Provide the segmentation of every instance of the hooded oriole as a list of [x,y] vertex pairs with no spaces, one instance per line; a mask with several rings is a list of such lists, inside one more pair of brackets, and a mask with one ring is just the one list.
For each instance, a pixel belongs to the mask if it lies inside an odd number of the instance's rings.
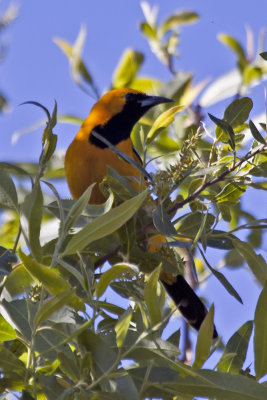
[[[102,141],[95,136],[94,132],[101,136],[124,153],[134,159],[140,161],[139,157],[134,148],[130,136],[133,126],[150,108],[159,104],[173,101],[164,97],[153,96],[132,89],[124,88],[110,91],[100,98],[94,106],[67,150],[65,160],[65,167],[66,177],[72,197],[79,198],[91,183],[97,183],[93,190],[89,203],[102,203],[105,199],[98,186],[107,173],[107,166],[113,167],[120,175],[131,177],[140,177],[140,172],[131,164],[124,161]],[[166,290],[177,306],[184,317],[192,326],[198,330],[207,312],[205,306],[186,281],[182,275],[168,276],[163,272],[161,279]],[[157,237],[157,241],[164,242],[164,237]],[[156,247],[150,246],[150,251],[157,251]],[[132,185],[137,185],[137,181],[132,181]],[[213,337],[217,335],[215,326]]]

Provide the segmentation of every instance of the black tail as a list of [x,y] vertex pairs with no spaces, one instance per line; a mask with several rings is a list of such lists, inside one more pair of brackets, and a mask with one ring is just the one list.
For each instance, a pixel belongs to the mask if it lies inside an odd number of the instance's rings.
[[[162,282],[167,292],[174,302],[183,316],[188,322],[189,324],[197,330],[199,330],[202,323],[207,313],[206,308],[200,299],[193,290],[187,282],[182,275],[177,275],[176,280],[172,285],[163,281]],[[213,338],[217,338],[218,334],[214,325]]]

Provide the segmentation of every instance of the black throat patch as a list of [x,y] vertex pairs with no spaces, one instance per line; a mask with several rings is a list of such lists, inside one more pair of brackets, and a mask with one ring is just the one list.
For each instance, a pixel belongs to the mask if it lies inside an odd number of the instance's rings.
[[[142,100],[146,99],[146,94],[139,93],[141,94],[129,93],[125,95],[126,102],[122,111],[114,116],[107,122],[103,125],[98,125],[92,130],[102,136],[115,146],[120,142],[129,138],[133,127],[137,122],[148,110],[151,106],[142,106]],[[109,147],[99,139],[98,139],[91,134],[89,136],[89,142],[101,148]]]

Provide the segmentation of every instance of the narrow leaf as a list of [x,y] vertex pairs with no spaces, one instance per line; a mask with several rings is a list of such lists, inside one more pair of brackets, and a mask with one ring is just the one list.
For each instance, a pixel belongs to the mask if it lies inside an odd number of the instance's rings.
[[0,341],[5,341],[14,340],[17,336],[15,329],[10,325],[2,315],[0,315]]
[[128,331],[133,312],[132,308],[130,307],[121,315],[118,321],[115,326],[116,338],[116,340],[118,348],[122,347],[123,344]]
[[126,49],[123,54],[117,66],[113,75],[112,82],[114,88],[130,87],[132,82],[135,78],[137,74],[139,69],[143,63],[144,57],[142,53],[135,51],[131,49]]
[[60,293],[44,302],[44,303],[38,310],[35,316],[34,320],[34,324],[35,328],[36,328],[52,314],[68,303],[70,298],[74,295],[75,291],[75,289],[74,288],[70,288],[65,291],[61,292]]
[[23,231],[28,237],[29,244],[32,252],[37,261],[41,261],[42,255],[42,251],[40,243],[40,236],[41,224],[43,212],[43,197],[39,181],[36,181],[34,185],[33,189],[26,197],[23,203],[21,208],[22,212],[21,221]]
[[256,253],[253,247],[250,243],[241,241],[237,239],[233,239],[233,244],[236,249],[241,255],[245,260],[253,273],[260,283],[263,285],[265,284],[267,277],[267,265],[264,259],[260,254],[256,254]]
[[260,143],[264,144],[265,146],[266,142],[265,140],[262,136],[255,125],[251,119],[249,122],[249,124],[250,130],[254,139]]
[[72,237],[69,242],[64,253],[67,254],[72,254],[83,249],[88,244],[112,233],[118,229],[133,216],[140,207],[146,198],[148,194],[148,189],[138,195],[126,201],[117,207],[112,209],[104,215],[97,218],[92,222],[87,225],[81,230]]
[[155,138],[161,131],[169,126],[174,120],[176,114],[181,111],[184,107],[185,106],[174,106],[161,114],[155,121],[152,126],[147,136],[147,139],[148,143],[152,142]]
[[17,209],[18,205],[18,199],[15,185],[14,184],[8,173],[2,168],[0,170],[0,204]]
[[254,344],[255,364],[256,378],[259,379],[267,374],[267,351],[266,353],[267,345],[267,312],[266,314],[267,306],[267,279],[262,291],[259,297],[258,302],[256,308],[254,320],[255,328],[254,340]]
[[157,287],[161,268],[160,264],[150,275],[147,282],[146,283],[144,293],[144,297],[149,313],[152,326],[156,325],[161,322],[162,318],[157,295]]
[[248,321],[242,325],[238,330],[238,331],[233,334],[229,340],[226,345],[223,353],[217,365],[217,370],[224,372],[228,372],[234,374],[239,374],[243,366],[244,362],[246,358],[247,350],[253,327],[253,321]]
[[132,275],[133,273],[137,273],[137,269],[133,265],[127,264],[118,264],[113,266],[106,271],[102,274],[96,287],[96,294],[97,298],[101,297],[104,293],[106,290],[108,286],[113,280],[117,279],[126,274],[128,274]]
[[212,344],[212,340],[214,328],[214,305],[212,305],[203,322],[200,327],[199,333],[198,334],[195,352],[195,359],[192,367],[195,369],[200,369],[208,358],[210,354],[210,349]]
[[207,266],[213,274],[220,282],[228,292],[231,295],[238,301],[242,304],[243,304],[243,302],[241,298],[237,292],[234,288],[222,273],[213,268],[208,262],[202,250],[198,247],[201,254]]
[[74,204],[67,214],[64,225],[64,229],[67,231],[73,226],[80,216],[84,210],[88,203],[90,199],[93,187],[95,186],[95,182],[93,184],[89,186]]
[[232,150],[235,150],[235,135],[232,126],[226,121],[220,119],[208,113],[209,116],[211,120],[227,134],[229,138],[229,145],[231,146]]
[[[60,275],[59,271],[54,268],[53,270],[49,268],[49,266],[41,264],[36,261],[30,256],[26,255],[19,249],[18,254],[28,272],[36,279],[41,282],[49,293],[53,295],[56,295],[67,290],[71,288],[70,284]],[[83,301],[77,296],[74,293],[69,299],[68,304],[76,309],[80,310],[84,310],[85,308]]]

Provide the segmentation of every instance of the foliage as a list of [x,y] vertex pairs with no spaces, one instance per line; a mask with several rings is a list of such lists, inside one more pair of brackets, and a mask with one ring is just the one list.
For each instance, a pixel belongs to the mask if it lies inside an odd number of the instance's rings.
[[[0,199],[3,221],[1,229],[0,268],[1,275],[0,332],[0,385],[2,396],[11,391],[21,392],[24,399],[140,399],[149,398],[178,399],[200,398],[266,400],[267,390],[262,379],[267,373],[266,340],[267,264],[256,249],[261,243],[263,230],[267,228],[267,219],[258,220],[241,205],[249,187],[259,194],[267,189],[265,178],[267,161],[266,120],[258,124],[248,119],[253,106],[252,99],[243,95],[254,85],[261,82],[267,71],[266,52],[254,60],[248,59],[241,45],[233,38],[222,33],[218,38],[235,53],[238,68],[206,87],[204,82],[194,85],[192,74],[175,72],[175,65],[181,25],[196,22],[198,17],[196,13],[188,11],[173,14],[159,25],[157,18],[157,9],[142,3],[145,19],[140,28],[155,55],[170,70],[171,80],[166,82],[138,75],[144,56],[131,48],[125,51],[112,77],[112,88],[127,86],[145,91],[151,91],[174,100],[172,109],[163,104],[160,115],[158,109],[150,111],[134,128],[132,139],[142,158],[144,168],[149,167],[147,190],[141,187],[137,194],[127,180],[110,169],[103,186],[108,200],[102,205],[88,205],[92,186],[77,201],[59,198],[55,180],[63,177],[62,157],[56,153],[57,138],[53,130],[58,120],[56,103],[52,114],[39,103],[29,104],[40,107],[45,112],[47,121],[42,136],[42,151],[37,164],[13,164],[2,161],[0,173]],[[237,291],[218,268],[209,265],[209,248],[219,249],[227,266],[246,265],[262,287],[253,321],[248,321],[235,332],[226,345],[212,341],[214,307],[212,306],[198,334],[194,362],[182,359],[183,344],[179,345],[180,331],[176,331],[167,339],[163,339],[163,332],[176,309],[165,301],[165,293],[158,281],[160,271],[180,272],[183,268],[194,267],[194,259],[202,258],[202,268],[197,271],[201,282],[213,273],[229,294],[242,301]],[[74,81],[84,90],[98,94],[97,86],[81,56],[85,33],[83,27],[74,46],[61,39],[55,40],[69,60]],[[156,254],[146,252],[149,239],[159,232],[165,236],[169,244]],[[221,116],[209,115],[212,123],[206,117],[209,105],[234,94]],[[121,298],[131,299],[129,307],[114,304],[105,298],[108,288],[112,288]],[[254,327],[254,365],[251,372],[246,363],[246,354]],[[213,369],[204,369],[205,363],[217,348],[224,349]],[[96,274],[95,270],[108,260],[110,266],[106,271]],[[60,121],[76,122],[75,117],[59,116]],[[249,233],[245,243],[238,236],[241,230]],[[48,225],[50,237],[44,239],[44,231]]]

